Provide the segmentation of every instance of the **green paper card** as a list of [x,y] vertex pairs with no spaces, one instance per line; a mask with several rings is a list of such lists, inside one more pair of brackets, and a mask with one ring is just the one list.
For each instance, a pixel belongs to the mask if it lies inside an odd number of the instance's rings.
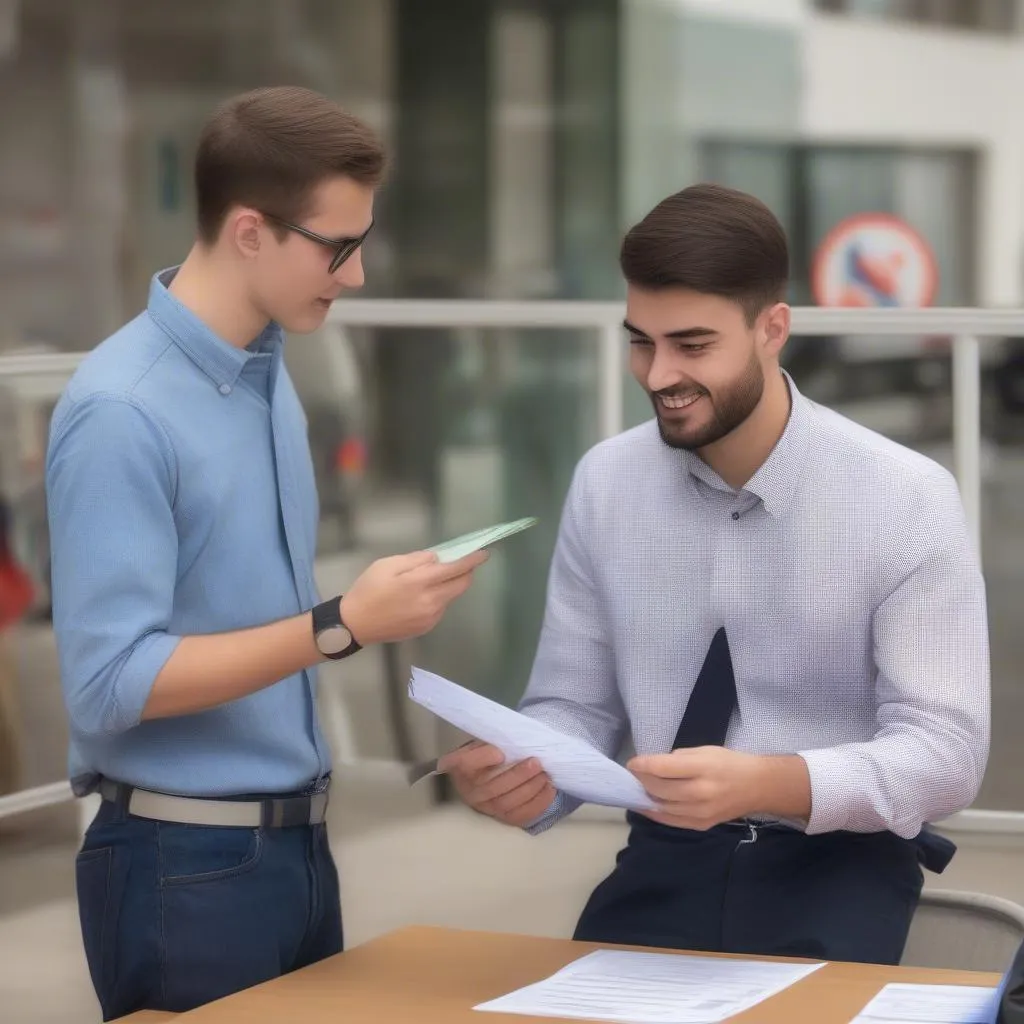
[[440,563],[448,563],[456,561],[478,550],[489,547],[501,540],[534,526],[539,521],[534,516],[489,527],[468,533],[428,549],[436,554]]

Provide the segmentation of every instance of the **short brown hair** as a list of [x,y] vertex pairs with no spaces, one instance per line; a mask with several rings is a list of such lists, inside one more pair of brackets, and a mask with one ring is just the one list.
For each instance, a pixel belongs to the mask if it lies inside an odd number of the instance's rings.
[[620,265],[627,282],[639,288],[654,290],[680,288],[727,298],[742,306],[750,323],[768,305],[784,299],[789,277],[789,255],[784,229],[768,207],[751,195],[715,184],[697,184],[664,199],[625,235],[620,254]]
[[307,214],[312,192],[326,179],[345,176],[374,189],[383,178],[385,159],[382,145],[370,127],[321,94],[298,86],[259,88],[232,98],[216,109],[205,124],[198,143],[194,171],[199,237],[208,244],[215,240],[230,208],[237,205],[249,206],[284,220],[295,222]]

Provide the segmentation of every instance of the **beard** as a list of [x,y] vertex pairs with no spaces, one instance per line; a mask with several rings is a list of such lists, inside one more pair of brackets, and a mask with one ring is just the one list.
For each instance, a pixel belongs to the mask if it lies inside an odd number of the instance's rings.
[[702,397],[697,404],[708,403],[711,417],[698,424],[689,424],[686,418],[668,417],[659,402],[658,397],[693,395],[693,388],[666,389],[650,395],[657,419],[660,436],[665,444],[676,449],[697,450],[716,443],[740,426],[754,411],[763,396],[765,381],[763,370],[756,356],[752,353],[747,367],[736,380],[712,393],[706,389],[701,389]]

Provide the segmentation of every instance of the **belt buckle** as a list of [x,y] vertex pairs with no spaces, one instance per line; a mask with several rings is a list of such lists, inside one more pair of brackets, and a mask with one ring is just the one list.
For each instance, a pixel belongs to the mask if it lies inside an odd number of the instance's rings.
[[286,828],[309,824],[309,797],[284,797],[267,799],[261,802],[261,825],[266,828]]
[[325,789],[312,795],[310,799],[310,822],[312,823],[315,815],[317,824],[324,823],[326,819],[326,815],[329,804],[329,791]]
[[325,818],[329,798],[326,790],[310,795],[267,799],[261,802],[261,825],[266,828],[285,828],[312,825],[317,818],[316,824],[322,822]]

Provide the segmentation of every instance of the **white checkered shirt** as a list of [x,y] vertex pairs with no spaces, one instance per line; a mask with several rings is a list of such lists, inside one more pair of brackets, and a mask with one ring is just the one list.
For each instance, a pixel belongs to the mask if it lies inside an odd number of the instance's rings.
[[[799,753],[809,769],[813,805],[806,832],[889,830],[904,837],[970,804],[979,789],[988,756],[990,691],[985,589],[954,479],[944,468],[802,397],[787,376],[793,401],[787,429],[767,461],[742,490],[735,491],[694,454],[664,445],[653,420],[596,446],[579,462],[566,502],[550,575],[546,613],[535,664],[520,710],[617,757],[630,736],[638,753],[668,752],[716,628],[726,626],[739,701],[725,743],[732,749],[762,754]],[[561,793],[554,804],[528,831],[541,832],[578,805]]]

